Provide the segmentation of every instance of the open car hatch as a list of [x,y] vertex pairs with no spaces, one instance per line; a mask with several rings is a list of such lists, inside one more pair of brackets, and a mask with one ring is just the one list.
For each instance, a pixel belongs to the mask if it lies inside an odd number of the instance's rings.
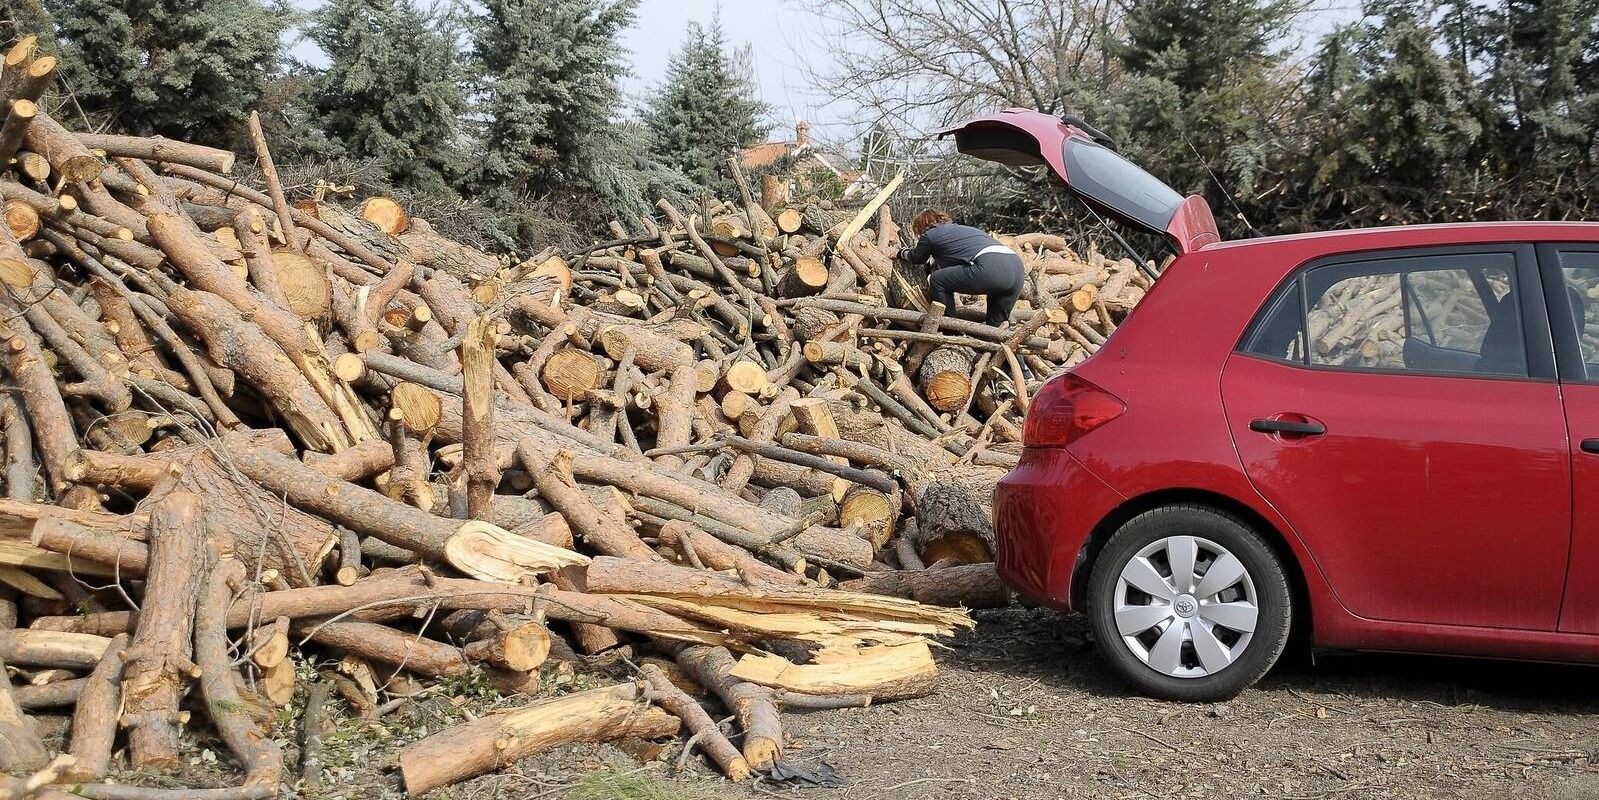
[[1196,195],[1186,197],[1117,153],[1112,142],[1103,134],[1077,118],[1063,118],[1031,110],[1015,108],[973,119],[938,133],[941,137],[953,134],[960,153],[1012,166],[1047,166],[1070,190],[1098,212],[1134,228],[1167,237],[1179,253],[1187,253],[1221,240],[1207,201]]

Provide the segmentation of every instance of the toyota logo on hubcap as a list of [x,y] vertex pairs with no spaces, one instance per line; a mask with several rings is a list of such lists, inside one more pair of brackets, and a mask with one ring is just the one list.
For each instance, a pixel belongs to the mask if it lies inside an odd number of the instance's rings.
[[1195,612],[1197,605],[1193,599],[1187,596],[1182,596],[1177,599],[1174,604],[1174,608],[1179,615],[1186,617],[1191,615]]

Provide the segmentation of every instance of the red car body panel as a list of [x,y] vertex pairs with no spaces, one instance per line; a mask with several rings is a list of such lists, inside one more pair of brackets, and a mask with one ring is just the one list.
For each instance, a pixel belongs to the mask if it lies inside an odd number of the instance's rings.
[[[1403,391],[1391,390],[1393,375],[1299,368],[1234,354],[1243,332],[1274,290],[1296,269],[1317,259],[1354,253],[1468,245],[1521,245],[1543,242],[1599,242],[1599,225],[1576,223],[1473,223],[1297,235],[1211,244],[1177,258],[1099,352],[1070,371],[1125,402],[1126,412],[1063,448],[1027,447],[1019,466],[1003,479],[994,495],[1000,571],[1019,591],[1056,608],[1072,608],[1074,581],[1085,580],[1094,545],[1127,512],[1172,500],[1214,503],[1254,518],[1295,568],[1317,646],[1572,661],[1599,661],[1599,586],[1599,456],[1574,454],[1579,437],[1599,437],[1599,386],[1567,387],[1552,380],[1401,376],[1412,383]],[[1354,438],[1308,459],[1309,447],[1267,454],[1268,436],[1236,428],[1253,415],[1297,411],[1288,401],[1313,402],[1332,432],[1344,426]],[[1422,518],[1442,505],[1468,532]],[[1299,391],[1270,368],[1314,374]],[[1501,475],[1509,488],[1484,498],[1485,476]],[[1416,406],[1386,414],[1372,399],[1384,397]],[[1497,588],[1489,592],[1473,570],[1498,572]],[[1448,557],[1446,568],[1428,568],[1430,560]],[[1387,527],[1396,541],[1384,541],[1374,533]],[[1577,396],[1593,401],[1572,412]],[[1429,457],[1441,470],[1428,477]],[[1360,452],[1380,438],[1377,451]]]
[[1566,423],[1569,430],[1568,445],[1572,466],[1573,514],[1572,544],[1566,578],[1564,600],[1558,630],[1571,633],[1599,634],[1599,456],[1581,452],[1579,445],[1581,439],[1599,436],[1599,385],[1564,384],[1562,388]]
[[[1569,462],[1559,386],[1551,381],[1353,372],[1298,367],[1259,357],[1232,355],[1224,371],[1227,422],[1255,491],[1288,519],[1300,536],[1314,542],[1312,550],[1343,605],[1353,614],[1373,619],[1553,631],[1558,619],[1571,531]],[[1324,436],[1298,437],[1250,431],[1251,419],[1291,417],[1326,425]],[[1505,580],[1514,574],[1517,591],[1505,592]]]
[[1169,237],[1176,243],[1180,252],[1187,253],[1221,241],[1213,214],[1208,204],[1201,196],[1193,195],[1186,198],[1175,214],[1166,232]]

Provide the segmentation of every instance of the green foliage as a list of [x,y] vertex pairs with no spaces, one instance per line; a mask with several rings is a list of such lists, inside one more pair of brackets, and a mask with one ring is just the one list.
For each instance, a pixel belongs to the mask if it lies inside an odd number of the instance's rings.
[[1110,54],[1124,72],[1122,84],[1112,93],[1108,120],[1125,140],[1122,148],[1136,161],[1183,192],[1206,194],[1225,227],[1234,203],[1255,193],[1266,178],[1271,145],[1284,118],[1279,52],[1291,23],[1303,9],[1299,0],[1133,0],[1124,23],[1127,39],[1110,47]]
[[316,12],[307,34],[330,57],[328,66],[314,74],[309,100],[313,120],[344,156],[375,161],[387,169],[393,185],[434,193],[444,193],[461,168],[458,134],[459,120],[467,108],[455,40],[455,20],[445,15],[424,13],[410,0],[330,0]]
[[78,103],[89,112],[106,116],[115,128],[139,135],[155,134],[223,147],[239,140],[248,112],[259,107],[282,63],[281,36],[289,20],[288,9],[274,0],[44,0],[56,23],[66,81]]
[[681,172],[657,160],[649,150],[649,132],[639,123],[630,121],[610,124],[601,137],[590,179],[596,195],[606,210],[626,226],[645,215],[653,215],[656,201],[665,198],[682,208],[703,189]]
[[1480,121],[1471,113],[1471,86],[1439,45],[1441,33],[1431,6],[1402,0],[1369,7],[1369,20],[1327,36],[1315,60],[1307,102],[1309,115],[1318,125],[1307,167],[1310,187],[1323,197],[1323,209],[1318,215],[1370,223],[1421,222],[1449,213],[1440,204],[1448,197],[1437,188],[1465,182],[1476,165],[1470,157],[1482,132]]
[[[607,130],[619,96],[617,82],[623,71],[618,35],[632,20],[637,0],[487,0],[473,35],[473,59],[483,78],[481,103],[475,111],[484,121],[467,186],[485,205],[502,210],[515,209],[562,186],[586,186],[604,137],[595,134]],[[525,243],[535,234],[527,225],[515,224],[508,234]]]
[[55,52],[57,49],[54,43],[54,21],[42,0],[9,0],[6,8],[0,11],[0,43],[10,43],[26,35],[36,35],[41,42],[46,42],[46,52]]
[[658,88],[640,114],[649,132],[651,155],[664,166],[678,170],[696,184],[726,197],[733,190],[726,160],[738,150],[761,141],[771,129],[761,121],[768,112],[767,106],[755,98],[754,86],[746,71],[735,69],[719,21],[706,28],[690,22],[682,47],[671,57],[665,84]]

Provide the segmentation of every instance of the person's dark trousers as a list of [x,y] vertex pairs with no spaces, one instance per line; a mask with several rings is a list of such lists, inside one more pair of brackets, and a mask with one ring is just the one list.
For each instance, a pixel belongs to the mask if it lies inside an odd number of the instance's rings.
[[943,303],[946,309],[954,310],[954,293],[986,295],[986,320],[988,325],[999,326],[1007,322],[1022,290],[1025,270],[1020,258],[1014,253],[988,253],[977,256],[975,263],[941,268],[929,274],[931,301]]

